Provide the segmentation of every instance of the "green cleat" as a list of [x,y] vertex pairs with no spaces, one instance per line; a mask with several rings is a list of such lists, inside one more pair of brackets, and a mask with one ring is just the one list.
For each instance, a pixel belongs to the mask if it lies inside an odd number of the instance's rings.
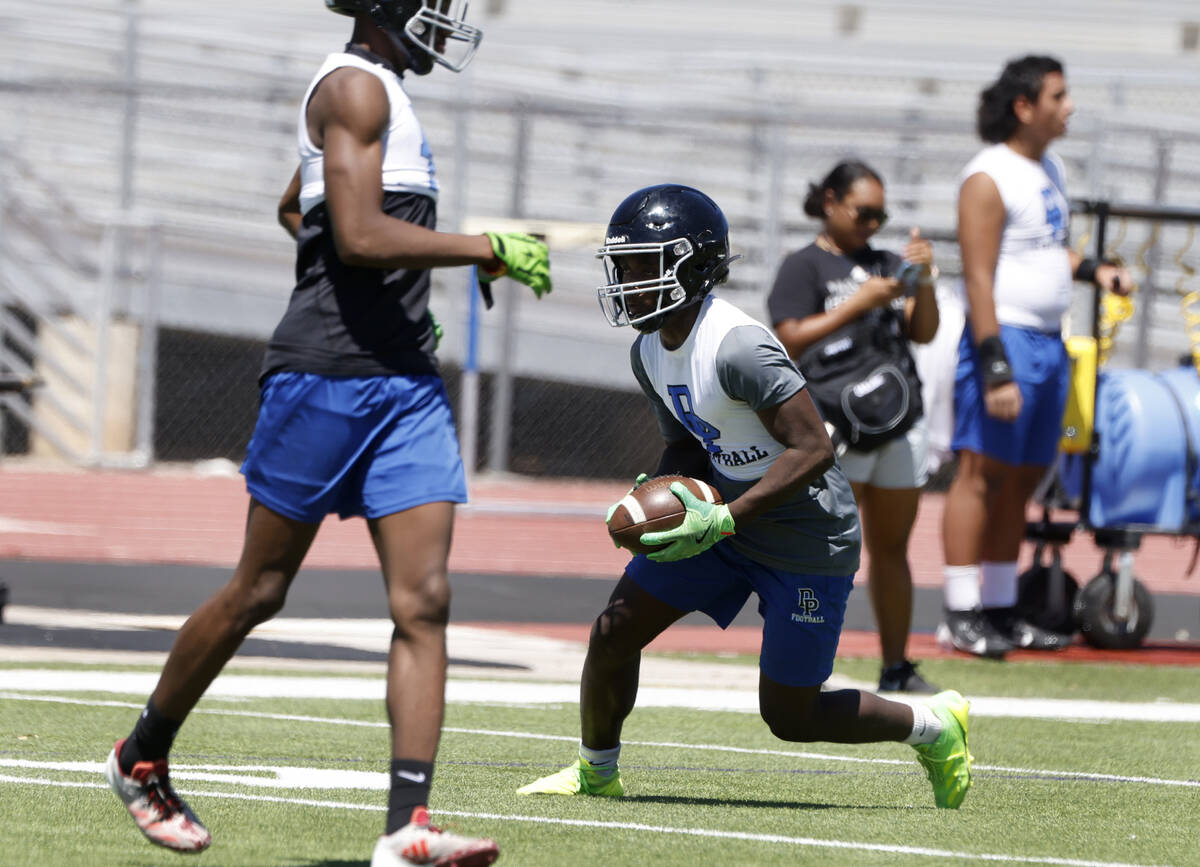
[[546,794],[571,796],[579,794],[608,797],[621,797],[625,792],[618,772],[614,771],[610,777],[604,777],[595,771],[590,763],[581,758],[572,765],[560,771],[535,781],[517,790],[519,795]]
[[934,743],[913,745],[933,787],[936,807],[958,809],[971,785],[970,765],[974,758],[969,753],[967,741],[969,703],[957,691],[947,690],[933,696],[927,700],[929,706],[943,723],[943,731]]

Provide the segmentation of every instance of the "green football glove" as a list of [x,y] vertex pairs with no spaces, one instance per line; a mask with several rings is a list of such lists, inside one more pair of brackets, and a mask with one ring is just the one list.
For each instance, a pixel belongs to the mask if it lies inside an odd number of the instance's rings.
[[431,310],[426,311],[432,326],[435,338],[435,351],[440,345],[440,343],[444,335],[444,329]]
[[723,538],[735,533],[734,521],[726,504],[714,505],[699,499],[681,483],[675,481],[669,489],[677,496],[686,508],[686,515],[679,526],[670,530],[642,534],[640,541],[645,545],[660,545],[667,543],[666,547],[648,554],[648,558],[657,562],[673,562],[694,556],[706,550]]
[[[649,478],[648,474],[644,473],[640,473],[636,478],[633,485],[622,499],[627,496],[635,490]],[[611,521],[612,517],[616,510],[620,506],[621,502],[621,500],[609,506],[606,514],[605,523],[607,524]],[[621,546],[614,541],[615,547],[620,548]]]
[[531,287],[538,298],[552,290],[548,249],[546,244],[527,234],[512,232],[506,233],[486,232],[495,255],[501,262],[501,267],[493,272],[480,267],[477,272],[481,283],[488,283],[502,276],[507,276]]

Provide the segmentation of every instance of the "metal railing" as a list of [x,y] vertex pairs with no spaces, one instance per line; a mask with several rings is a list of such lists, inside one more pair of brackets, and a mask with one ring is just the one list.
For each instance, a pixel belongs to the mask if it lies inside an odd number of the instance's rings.
[[[84,220],[73,214],[49,213],[0,189],[0,373],[19,380],[38,381],[43,386],[30,393],[0,393],[0,444],[5,443],[4,422],[18,422],[29,431],[32,451],[45,451],[80,465],[146,465],[153,461],[160,241],[155,222],[124,213],[102,222]],[[11,188],[2,174],[0,186]]]

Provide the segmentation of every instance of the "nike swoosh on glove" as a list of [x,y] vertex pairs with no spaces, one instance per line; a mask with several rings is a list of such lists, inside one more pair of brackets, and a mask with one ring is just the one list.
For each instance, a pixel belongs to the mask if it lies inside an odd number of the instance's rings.
[[648,558],[657,562],[672,562],[695,556],[735,532],[734,521],[726,504],[715,505],[699,499],[681,483],[675,482],[670,487],[671,492],[681,501],[687,511],[683,520],[675,529],[642,534],[640,541],[645,545],[666,545],[666,547],[648,554]]

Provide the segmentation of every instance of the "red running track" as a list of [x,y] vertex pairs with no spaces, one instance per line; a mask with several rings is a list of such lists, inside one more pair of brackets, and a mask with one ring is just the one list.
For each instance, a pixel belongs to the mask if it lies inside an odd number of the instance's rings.
[[[207,477],[190,468],[168,468],[151,471],[98,471],[13,466],[0,467],[0,559],[35,559],[88,562],[172,563],[232,567],[238,558],[248,499],[240,477]],[[451,572],[524,574],[616,580],[628,557],[611,545],[601,519],[607,505],[626,493],[624,484],[478,478],[471,487],[472,503],[459,511],[449,565]],[[1137,554],[1136,571],[1151,592],[1200,595],[1200,579],[1185,577],[1194,542],[1166,537],[1147,537]],[[305,564],[320,568],[375,568],[377,564],[362,521],[327,520]],[[679,624],[654,641],[651,650],[757,653],[762,630],[738,626],[722,631],[712,627]],[[1162,642],[1131,651],[1098,651],[1080,643],[1057,655],[1015,652],[1009,658],[1200,665],[1200,643]],[[940,587],[942,567],[940,532],[943,497],[933,493],[923,498],[909,548],[915,584]],[[1087,534],[1078,533],[1063,553],[1065,567],[1083,581],[1098,572],[1102,553]],[[472,625],[586,642],[589,626],[579,624],[515,624],[481,623]],[[870,632],[843,632],[839,654],[854,657],[877,657],[877,636]],[[930,635],[914,634],[909,645],[914,657],[924,659],[947,657]],[[1032,560],[1032,545],[1023,550],[1022,568]],[[865,557],[859,585],[870,575]]]
[[[10,466],[0,468],[0,558],[108,562],[175,563],[232,567],[238,558],[248,499],[240,477],[205,477],[188,468],[148,471],[92,471]],[[628,558],[609,541],[601,519],[607,506],[627,491],[625,484],[478,478],[471,487],[472,503],[459,511],[449,565],[451,572],[526,574],[616,579]],[[1200,595],[1200,577],[1185,577],[1195,541],[1164,536],[1146,537],[1136,555],[1136,573],[1152,593]],[[377,562],[362,521],[329,519],[323,526],[305,564],[325,568],[374,568]],[[910,558],[916,585],[940,587],[943,562],[940,532],[943,496],[930,493],[923,498],[910,543]],[[1099,571],[1102,553],[1088,534],[1078,533],[1063,552],[1065,565],[1082,583]],[[1032,545],[1024,546],[1022,568],[1032,561]],[[859,584],[869,578],[869,564],[865,556]]]

